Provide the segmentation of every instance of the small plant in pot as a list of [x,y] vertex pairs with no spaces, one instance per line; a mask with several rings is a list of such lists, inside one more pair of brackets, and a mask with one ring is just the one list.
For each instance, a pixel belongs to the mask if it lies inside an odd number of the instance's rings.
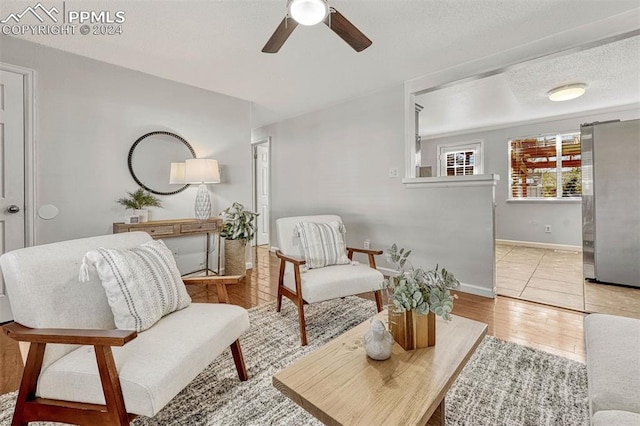
[[[387,291],[389,305],[390,331],[398,343],[406,349],[430,346],[435,345],[435,315],[440,316],[446,320],[450,320],[455,296],[451,294],[450,290],[458,287],[460,283],[449,271],[436,265],[435,269],[427,270],[413,267],[407,260],[412,251],[399,248],[394,243],[391,248],[387,250],[387,261],[394,266],[398,272],[397,276],[386,279],[383,284]],[[420,329],[426,326],[426,330]]]
[[244,206],[238,202],[234,202],[231,206],[220,213],[223,219],[223,227],[220,236],[225,238],[225,275],[246,275],[246,268],[245,255],[247,242],[253,239],[256,231],[256,226],[255,219],[260,214],[244,210]]
[[161,207],[161,203],[160,200],[149,192],[141,188],[140,188],[134,192],[127,192],[128,197],[123,197],[118,199],[116,202],[134,211],[133,215],[140,217],[140,222],[148,222],[148,210],[144,207]]

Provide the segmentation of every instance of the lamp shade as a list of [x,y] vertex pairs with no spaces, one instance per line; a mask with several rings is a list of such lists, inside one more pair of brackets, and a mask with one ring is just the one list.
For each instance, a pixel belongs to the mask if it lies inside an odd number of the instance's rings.
[[220,183],[220,174],[217,160],[209,159],[189,159],[185,161],[185,183]]
[[327,17],[329,10],[326,0],[290,0],[288,8],[291,17],[300,24],[308,26],[315,25],[323,21]]
[[172,162],[171,165],[169,184],[180,184],[185,185],[185,162]]

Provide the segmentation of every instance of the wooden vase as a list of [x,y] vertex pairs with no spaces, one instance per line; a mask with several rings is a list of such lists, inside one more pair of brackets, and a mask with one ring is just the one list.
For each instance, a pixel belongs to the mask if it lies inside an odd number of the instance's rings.
[[389,329],[396,342],[406,350],[410,350],[434,346],[436,341],[436,320],[434,312],[430,312],[426,315],[421,315],[414,311],[407,311],[400,313],[394,313],[391,308],[389,311]]
[[225,240],[224,244],[225,252],[225,269],[224,271],[225,275],[235,275],[246,276],[246,261],[245,256],[246,252],[245,248],[246,244],[244,240]]

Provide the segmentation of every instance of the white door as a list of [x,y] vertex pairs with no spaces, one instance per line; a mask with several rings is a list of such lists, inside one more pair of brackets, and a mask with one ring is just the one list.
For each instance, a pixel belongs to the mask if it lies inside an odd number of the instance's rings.
[[[24,189],[25,185],[24,176],[24,88],[23,75],[5,71],[0,71],[0,254],[5,252],[24,247],[25,241]],[[11,320],[12,316],[0,273],[0,323]]]
[[269,236],[269,143],[263,143],[255,146],[255,154],[254,156],[256,164],[256,182],[255,186],[256,190],[256,201],[257,211],[260,215],[258,217],[257,245],[265,245],[270,243]]

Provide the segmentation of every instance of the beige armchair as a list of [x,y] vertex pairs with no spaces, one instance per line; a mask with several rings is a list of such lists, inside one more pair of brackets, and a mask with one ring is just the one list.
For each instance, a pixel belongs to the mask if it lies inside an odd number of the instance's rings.
[[368,292],[374,292],[378,312],[382,311],[382,285],[384,278],[382,273],[377,270],[374,256],[382,254],[382,251],[346,247],[348,259],[352,261],[354,253],[362,253],[368,255],[368,265],[351,263],[328,266],[316,269],[305,269],[305,253],[297,227],[298,223],[303,222],[324,223],[337,222],[342,223],[340,216],[332,215],[318,215],[281,218],[276,220],[276,230],[279,251],[275,252],[281,261],[279,272],[277,303],[277,311],[280,312],[283,296],[287,297],[297,306],[300,326],[301,342],[303,346],[307,344],[306,326],[303,305]]
[[[14,340],[30,343],[12,425],[24,425],[32,421],[53,421],[87,425],[111,424],[128,425],[130,420],[137,415],[153,416],[229,346],[232,353],[240,380],[248,380],[238,338],[249,328],[248,312],[240,307],[223,303],[191,303],[185,308],[164,316],[150,328],[141,332],[115,329],[114,318],[101,282],[97,276],[91,276],[88,282],[79,282],[78,273],[84,254],[99,247],[129,249],[151,240],[147,233],[134,232],[81,239],[27,248],[7,253],[0,257],[0,262],[15,322],[3,327],[5,333]],[[240,277],[210,277],[193,279],[193,284],[217,284],[220,302],[227,302],[225,285],[237,282]]]

